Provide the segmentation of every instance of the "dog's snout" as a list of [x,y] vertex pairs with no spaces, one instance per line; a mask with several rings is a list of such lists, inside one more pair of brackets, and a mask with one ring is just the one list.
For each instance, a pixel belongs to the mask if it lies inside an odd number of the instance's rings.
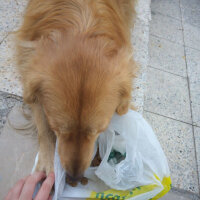
[[81,180],[81,178],[84,176],[82,175],[75,175],[77,174],[72,175],[68,173],[67,172],[66,176],[70,181],[75,182]]

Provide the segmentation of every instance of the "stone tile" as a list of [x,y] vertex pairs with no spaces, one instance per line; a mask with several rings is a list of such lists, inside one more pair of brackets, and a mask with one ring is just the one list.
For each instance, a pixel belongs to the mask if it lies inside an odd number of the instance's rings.
[[196,125],[200,126],[200,87],[200,51],[192,49],[188,47],[185,48],[186,52],[186,58],[188,71],[188,75],[190,84],[190,88],[191,102],[192,107],[193,121],[194,125]]
[[175,0],[152,0],[151,3],[151,9],[152,11],[161,13],[167,16],[169,16],[180,20],[181,18],[180,8],[179,5],[179,1]]
[[181,8],[182,12],[182,19],[184,23],[186,23],[196,26],[200,28],[200,9],[191,9],[191,7],[183,7]]
[[16,30],[18,23],[19,25],[20,17],[20,13],[18,11],[18,6],[15,0],[8,0],[6,1],[1,1],[0,12],[0,21],[1,21],[0,25],[0,29],[1,33],[7,33]]
[[197,162],[198,168],[199,182],[200,180],[200,128],[198,127],[194,127],[194,131],[195,141],[196,148]]
[[196,165],[194,145],[192,129],[192,125],[190,125],[174,120],[154,114],[145,111],[144,116],[151,125],[155,132],[167,157],[171,173],[172,182],[172,186],[189,191],[196,193],[200,192],[199,191],[198,184],[198,179]]
[[188,75],[190,83],[191,96],[191,100],[192,102],[197,104],[200,103],[200,51],[195,50],[188,47],[185,48],[186,54],[186,59],[188,71]]
[[4,1],[1,1],[0,12],[0,22],[1,20],[0,27],[0,44],[4,38],[10,33],[17,30],[19,27],[22,21],[22,18],[27,1],[25,0],[21,0],[18,2],[15,0],[8,0]]
[[132,96],[132,100],[131,103],[136,109],[136,111],[141,113],[143,112],[144,102],[144,87],[145,87],[144,83],[145,75],[146,77],[145,73],[140,73],[139,76],[140,77],[136,77],[138,78],[134,80]]
[[180,0],[180,6],[184,8],[188,8],[193,9],[200,10],[200,4],[199,0]]
[[162,15],[159,14],[152,11],[152,20],[150,26],[150,34],[163,38],[167,39],[173,42],[183,45],[182,27],[181,22],[181,21]]
[[147,87],[145,96],[144,109],[148,111],[157,113],[171,118],[186,122],[191,123],[191,119],[190,106],[188,90],[187,79],[182,77],[167,73],[168,72],[163,72],[159,70],[148,67],[147,72]]
[[151,35],[150,37],[149,46],[149,52],[150,58],[149,65],[156,68],[172,73],[182,76],[186,77],[186,68],[184,52],[184,47],[181,45],[167,41],[167,40],[155,37]]
[[14,36],[15,35],[11,34],[1,43],[0,48],[0,53],[1,51],[0,58],[0,91],[8,92],[14,94],[21,96],[22,92],[22,89],[20,83],[20,77],[18,73],[17,72],[15,64],[15,55],[14,53],[15,49],[14,40]]
[[182,192],[178,191],[174,191],[173,188],[171,191],[162,198],[159,199],[164,200],[199,200],[200,198],[197,194],[193,194],[188,192],[183,191],[185,192],[181,191]]
[[146,72],[146,68],[148,64],[148,51],[149,31],[149,27],[145,24],[141,24],[141,21],[137,19],[134,25],[134,30],[132,31],[132,35],[131,40],[132,38],[132,44],[135,51],[134,52],[134,59],[139,65],[139,69],[137,74],[137,78],[134,80],[133,87],[134,87],[132,95],[132,101],[134,105],[137,109],[137,111],[142,113],[143,109],[144,97],[144,84],[146,76],[145,77]]
[[10,130],[6,132],[7,134],[3,132],[0,136],[0,157],[1,161],[0,176],[0,199],[3,199],[8,192],[9,189],[20,179],[30,174],[34,163],[35,157],[36,154],[38,150],[37,137],[29,136],[25,135],[27,133],[19,134],[9,129]]
[[0,45],[5,38],[6,38],[7,34],[6,32],[0,31]]
[[26,8],[28,1],[26,0],[15,0],[16,2],[18,11],[21,15],[23,17],[24,12]]
[[200,126],[200,102],[199,104],[191,103],[192,110],[193,120],[193,125]]
[[183,29],[185,45],[189,47],[196,48],[194,49],[200,50],[200,36],[199,38],[200,32],[200,28],[198,27],[196,27],[186,23],[183,23]]

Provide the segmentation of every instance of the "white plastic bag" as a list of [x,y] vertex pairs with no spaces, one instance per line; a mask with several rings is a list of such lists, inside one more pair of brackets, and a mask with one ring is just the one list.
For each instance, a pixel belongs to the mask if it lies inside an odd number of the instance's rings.
[[[100,155],[103,159],[100,165],[96,171],[96,175],[108,185],[112,188],[119,190],[127,190],[143,185],[147,185],[152,183],[152,179],[156,179],[155,174],[162,180],[165,176],[169,176],[169,170],[166,158],[160,145],[152,129],[149,125],[140,114],[134,111],[130,110],[126,115],[122,116],[115,114],[108,128],[104,134],[100,135],[99,142]],[[108,158],[111,152],[111,148],[117,146],[113,143],[117,136],[118,136],[125,146],[126,152],[126,156],[124,160],[112,167],[108,162]],[[116,136],[115,132],[120,133]]]
[[99,151],[102,162],[98,167],[91,167],[86,170],[85,175],[89,180],[88,184],[84,186],[80,184],[76,187],[72,187],[65,183],[65,172],[61,165],[57,151],[55,153],[54,167],[56,179],[55,184],[55,190],[54,199],[123,199],[142,200],[153,199],[157,199],[161,197],[169,191],[171,186],[171,182],[168,164],[162,149],[152,129],[140,114],[134,111],[130,110],[127,114],[120,116],[116,114],[113,117],[107,130],[99,136],[95,148],[94,156],[96,154],[97,144],[99,147]]

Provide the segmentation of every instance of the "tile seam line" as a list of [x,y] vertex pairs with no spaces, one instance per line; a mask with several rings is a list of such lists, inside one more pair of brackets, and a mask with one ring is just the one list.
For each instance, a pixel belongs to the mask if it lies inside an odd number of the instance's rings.
[[192,47],[189,45],[184,44],[186,45],[182,44],[178,43],[180,42],[175,42],[166,38],[152,34],[151,32],[150,35],[150,36],[154,36],[153,37],[158,39],[162,39],[171,43],[184,47],[184,46],[188,48],[190,48],[199,52],[200,52],[200,49],[194,48],[196,47]]
[[[167,17],[176,21],[182,22],[182,16],[181,19],[176,18],[168,15],[166,15],[158,11],[152,10],[153,12],[158,14],[164,17]],[[200,28],[200,26],[189,23],[186,23],[197,28]],[[181,4],[179,8],[181,9],[181,8]],[[185,9],[183,6],[182,8]],[[180,13],[181,15],[181,12]]]
[[10,97],[11,94],[12,97],[10,98],[19,98],[23,99],[23,97],[18,95],[16,95],[12,93],[7,92],[0,90],[0,95],[1,93],[5,96]]
[[[182,14],[182,9],[188,9],[198,11],[200,12],[200,10],[198,9],[194,9],[185,7],[181,5],[181,2],[180,5],[181,12]],[[184,20],[185,23],[195,27],[198,28],[200,28],[200,26],[198,25],[192,24],[194,23],[189,23]],[[182,15],[181,17],[181,22],[182,20]]]
[[177,76],[182,78],[186,79],[188,78],[177,74],[175,74],[171,72],[166,71],[152,66],[150,65],[147,66],[154,69],[164,72],[165,72],[169,74]]
[[6,33],[6,34],[0,42],[0,46],[4,41],[7,37],[8,37],[9,33]]
[[[195,25],[187,22],[185,22],[185,23],[198,29],[200,29],[200,26]],[[199,12],[200,12],[200,11],[199,10]]]
[[150,35],[156,38],[165,40],[169,42],[174,44],[174,43],[178,45],[182,46],[184,45],[178,42],[174,41],[173,41],[169,39],[159,36],[152,34],[150,30]]
[[200,52],[200,49],[197,49],[187,45],[184,46],[186,47],[196,51]]
[[162,13],[158,11],[153,10],[150,12],[153,12],[165,17],[167,17],[174,20],[181,22],[181,19],[176,18]]
[[154,112],[144,109],[144,111],[149,113],[157,115],[163,117],[173,120],[183,123],[188,124],[186,125],[191,125],[192,127],[192,124],[188,122],[180,120],[170,117],[164,115]]
[[200,128],[200,126],[196,125],[194,125],[190,123],[183,121],[173,118],[169,117],[165,115],[164,115],[154,112],[144,109],[144,113],[145,112],[157,115],[165,118],[173,120],[179,122],[189,125],[199,128]]
[[199,125],[195,125],[193,124],[194,127],[200,128],[200,126]]
[[172,44],[173,44],[183,47],[183,44],[177,43],[178,42],[173,42],[170,40],[169,39],[158,36],[151,33],[150,36],[154,37],[155,39],[159,39],[164,40]]
[[[188,90],[189,97],[190,107],[191,116],[192,124],[194,123],[193,120],[193,114],[191,100],[190,85],[188,73],[187,56],[186,57],[185,42],[184,34],[183,21],[183,14],[181,4],[181,0],[179,0],[179,7],[181,15],[181,19],[182,33],[183,40],[184,52],[185,59],[186,69]],[[198,163],[197,160],[198,162],[196,147],[197,147],[196,144],[194,130],[194,126],[192,125],[193,140],[194,148],[195,155],[196,165],[197,178],[198,188],[198,194],[200,194],[200,189],[199,191],[200,186],[199,175]]]
[[186,190],[182,189],[172,186],[172,192],[184,194],[182,195],[188,195],[194,197],[195,196],[196,197],[200,197],[199,194]]

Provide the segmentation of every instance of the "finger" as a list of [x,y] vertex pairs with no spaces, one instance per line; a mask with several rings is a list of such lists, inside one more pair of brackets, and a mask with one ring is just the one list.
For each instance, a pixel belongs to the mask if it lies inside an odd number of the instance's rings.
[[53,172],[49,173],[49,174],[46,179],[43,183],[35,199],[36,200],[47,200],[49,197],[50,193],[55,181],[55,176]]
[[7,195],[4,199],[5,200],[11,200],[12,193],[12,189],[10,189],[9,193]]
[[53,197],[51,196],[49,196],[48,200],[52,200]]
[[26,177],[25,178],[18,181],[12,189],[10,189],[10,190],[6,197],[5,196],[5,200],[7,200],[18,199],[24,184],[28,176]]
[[36,184],[44,178],[46,177],[45,173],[43,172],[34,172],[33,174],[28,177],[25,183],[20,196],[20,199],[25,200],[33,199],[32,198],[32,196],[35,189]]
[[18,199],[20,195],[25,182],[25,181],[26,180],[22,179],[16,183],[12,190],[11,200],[12,199]]

